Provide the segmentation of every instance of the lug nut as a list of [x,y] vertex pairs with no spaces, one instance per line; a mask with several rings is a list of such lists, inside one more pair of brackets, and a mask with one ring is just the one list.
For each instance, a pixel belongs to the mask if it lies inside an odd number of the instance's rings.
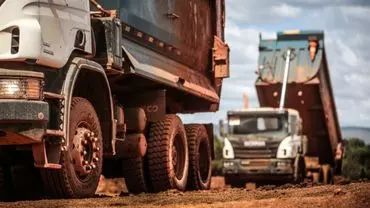
[[82,153],[85,157],[87,155],[87,151],[83,151]]
[[98,157],[94,157],[93,160],[94,162],[98,162],[99,160],[99,158]]
[[88,141],[87,140],[83,140],[82,144],[83,143],[85,145],[89,144],[88,143]]
[[98,151],[100,151],[100,149],[101,148],[97,147],[93,150]]
[[91,136],[94,137],[95,135],[95,133],[93,132],[91,132]]
[[96,138],[95,136],[93,139],[93,142],[97,142],[98,140],[97,136]]
[[87,172],[88,171],[92,169],[93,168],[89,165],[87,166],[86,167]]
[[96,165],[94,164],[92,164],[91,167],[92,169],[96,169]]
[[90,163],[88,161],[84,161],[83,163],[84,165],[88,165]]

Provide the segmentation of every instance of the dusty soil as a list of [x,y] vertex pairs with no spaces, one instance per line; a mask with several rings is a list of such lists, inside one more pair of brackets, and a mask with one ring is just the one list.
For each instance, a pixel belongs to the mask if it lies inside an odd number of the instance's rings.
[[213,178],[212,188],[210,191],[180,192],[173,190],[156,194],[143,194],[135,196],[128,195],[124,186],[123,179],[109,180],[102,179],[98,192],[95,198],[84,199],[64,200],[23,201],[6,203],[0,203],[0,207],[65,207],[115,207],[151,207],[155,208],[164,207],[176,207],[180,208],[189,207],[234,207],[238,208],[259,207],[289,208],[302,207],[310,207],[361,208],[370,207],[370,182],[340,183],[343,185],[313,186],[307,183],[298,185],[268,186],[256,187],[250,185],[243,189],[233,189],[224,186],[223,178],[219,177]]

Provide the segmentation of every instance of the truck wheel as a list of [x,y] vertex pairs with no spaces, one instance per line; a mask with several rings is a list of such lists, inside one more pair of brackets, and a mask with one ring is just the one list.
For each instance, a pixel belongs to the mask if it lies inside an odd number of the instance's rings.
[[71,107],[69,126],[68,144],[67,151],[62,152],[60,160],[62,167],[60,170],[44,169],[41,171],[46,188],[52,197],[61,198],[75,198],[90,197],[94,195],[97,187],[102,169],[102,158],[103,154],[102,145],[102,133],[98,117],[93,107],[88,100],[78,97],[73,97]]
[[158,192],[173,188],[176,188],[183,191],[185,190],[188,176],[188,152],[186,135],[183,124],[178,116],[174,115],[167,115],[164,120],[152,123],[149,131],[148,150],[147,148],[150,180],[151,180],[154,192]]
[[193,124],[191,125],[185,125],[185,128],[188,141],[189,157],[189,170],[187,188],[190,190],[206,190],[210,189],[212,168],[211,165],[211,149],[209,141],[207,132],[204,126],[199,124]]
[[10,167],[6,166],[1,166],[0,169],[0,201],[10,201],[14,199],[13,196],[13,191],[14,193],[12,182],[11,184],[12,180],[11,174]]
[[304,180],[305,176],[305,165],[303,157],[302,157],[299,155],[297,155],[297,156],[294,163],[294,183],[300,183]]
[[323,166],[322,164],[321,172],[320,172],[322,177],[321,178],[322,181],[320,181],[324,184],[332,184],[333,180],[333,170],[329,164],[324,164]]
[[127,188],[130,193],[137,194],[144,192],[148,192],[147,181],[145,177],[144,162],[144,158],[140,157],[134,157],[136,158],[132,158],[124,159],[122,165],[125,182]]

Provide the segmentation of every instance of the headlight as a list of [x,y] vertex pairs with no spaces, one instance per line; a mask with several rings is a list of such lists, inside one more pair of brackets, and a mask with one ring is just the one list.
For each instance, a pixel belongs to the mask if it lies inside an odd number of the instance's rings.
[[223,164],[224,167],[226,168],[234,166],[234,162],[230,161],[224,161]]
[[0,78],[0,99],[22,99],[37,100],[41,100],[42,98],[42,93],[43,83],[41,79],[31,78],[21,78],[15,79],[17,78]]
[[235,155],[234,157],[234,151],[232,146],[230,142],[226,137],[224,140],[223,154],[223,158],[226,159],[234,159]]

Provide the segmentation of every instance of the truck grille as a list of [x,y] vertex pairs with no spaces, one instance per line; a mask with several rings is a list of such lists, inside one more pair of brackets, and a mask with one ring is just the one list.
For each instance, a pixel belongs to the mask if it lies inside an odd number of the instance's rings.
[[267,141],[265,147],[234,147],[234,150],[235,158],[242,159],[263,159],[276,158],[277,152],[278,147],[281,142],[280,141],[276,142]]
[[6,1],[4,0],[0,0],[0,7],[3,3],[4,2]]

